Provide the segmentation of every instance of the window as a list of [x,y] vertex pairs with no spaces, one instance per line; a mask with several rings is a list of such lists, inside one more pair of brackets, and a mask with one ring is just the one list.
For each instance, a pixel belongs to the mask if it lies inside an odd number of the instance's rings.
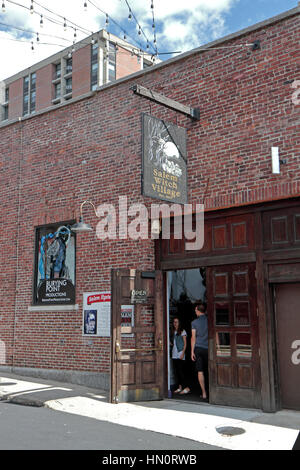
[[23,116],[29,114],[29,76],[25,76],[23,80]]
[[4,105],[3,108],[3,116],[2,120],[5,121],[3,120],[8,120],[8,105]]
[[59,63],[55,65],[54,79],[57,79],[61,77],[61,63]]
[[65,74],[73,73],[72,72],[72,58],[68,58],[66,61],[66,70]]
[[27,115],[27,114],[35,112],[36,106],[36,73],[32,73],[32,74],[27,76],[23,78],[23,116]]
[[70,228],[70,223],[59,224],[43,226],[36,229],[36,242],[34,292],[34,304],[42,305],[71,304],[75,304],[75,235]]
[[34,74],[31,74],[30,87],[30,113],[32,113],[35,111],[36,107],[36,73],[32,73]]
[[218,332],[216,336],[216,340],[217,356],[222,357],[230,357],[231,355],[231,350],[230,333],[228,332]]
[[143,63],[143,68],[145,69],[150,67],[154,64],[151,62],[147,62],[144,58]]
[[96,62],[98,58],[98,44],[97,42],[93,44],[92,43],[91,50],[92,58],[92,62]]
[[69,94],[72,93],[72,78],[69,78],[65,80],[65,94]]
[[228,325],[229,325],[230,321],[229,307],[228,303],[216,303],[215,306],[215,324],[219,326]]
[[36,73],[32,73],[34,74],[31,74],[31,89],[35,89],[36,87]]
[[109,51],[108,70],[108,80],[111,81],[116,80],[116,45],[112,43],[109,43]]
[[55,94],[54,95],[55,99],[60,98],[61,94],[61,83],[57,83],[56,85],[55,83],[54,90]]
[[36,93],[35,91],[31,91],[30,96],[30,112],[33,113],[35,111],[36,107]]
[[91,89],[94,90],[97,88],[98,84],[98,72],[99,66],[98,68],[98,63],[96,64],[92,64],[91,73]]
[[91,46],[91,90],[95,90],[97,88],[98,84],[98,73],[99,69],[98,54],[98,43],[96,43]]
[[246,358],[250,358],[253,356],[252,355],[251,334],[246,332],[247,333],[237,333],[236,336],[236,353],[238,357]]
[[4,121],[8,119],[8,115],[9,107],[8,103],[9,99],[9,88],[7,87],[5,88],[4,97],[4,102],[1,108],[0,107],[1,115],[1,120]]

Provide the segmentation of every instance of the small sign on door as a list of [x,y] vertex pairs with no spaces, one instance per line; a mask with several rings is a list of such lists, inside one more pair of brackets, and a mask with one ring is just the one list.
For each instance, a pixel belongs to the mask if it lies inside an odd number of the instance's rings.
[[121,308],[121,332],[122,336],[131,337],[135,336],[132,332],[132,328],[134,327],[134,306],[132,305],[122,305]]
[[137,303],[147,303],[147,291],[145,290],[137,290],[135,289],[131,291],[131,302],[132,304]]

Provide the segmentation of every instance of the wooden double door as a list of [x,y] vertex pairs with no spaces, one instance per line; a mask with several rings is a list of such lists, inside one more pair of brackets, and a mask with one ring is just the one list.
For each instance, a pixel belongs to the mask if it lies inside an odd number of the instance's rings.
[[[241,264],[207,267],[206,280],[209,330],[209,381],[210,403],[216,404],[259,408],[261,404],[261,387],[258,324],[256,297],[255,263]],[[111,403],[162,399],[166,393],[166,356],[166,314],[164,310],[163,277],[161,271],[150,273],[122,269],[112,271],[112,340],[111,363]],[[143,292],[147,295],[140,303],[133,303],[132,291]]]

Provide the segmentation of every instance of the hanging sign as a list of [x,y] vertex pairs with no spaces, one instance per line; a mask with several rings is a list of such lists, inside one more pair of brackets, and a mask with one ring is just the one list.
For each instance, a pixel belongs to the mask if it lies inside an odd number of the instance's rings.
[[142,195],[163,200],[174,203],[185,204],[188,202],[187,195],[187,162],[186,139],[186,130],[173,124],[158,119],[143,113],[143,144],[142,167]]

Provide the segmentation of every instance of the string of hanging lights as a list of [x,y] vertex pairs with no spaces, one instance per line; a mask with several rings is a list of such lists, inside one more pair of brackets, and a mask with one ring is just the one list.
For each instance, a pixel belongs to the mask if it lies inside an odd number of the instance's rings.
[[[95,44],[94,33],[84,28],[41,4],[39,1],[34,0],[30,0],[30,7],[21,4],[13,0],[6,0],[6,2],[25,9],[28,10],[32,14],[36,14],[40,16],[40,27],[43,28],[44,24],[44,19],[58,25],[62,25],[65,31],[70,27],[74,32],[72,50],[74,53],[77,36],[77,31],[92,34],[91,44]],[[139,36],[143,35],[147,43],[146,48],[148,52],[143,52],[140,43],[138,49],[133,47],[130,54],[140,56],[149,54],[150,42],[135,15],[130,5],[128,0],[125,0],[128,10],[128,21],[134,20],[137,24]],[[157,44],[155,19],[154,8],[154,0],[151,0],[153,39],[154,46],[151,44],[155,52],[151,56],[153,62],[158,55],[172,55],[181,53],[181,51],[163,52],[158,53]],[[130,37],[124,28],[104,11],[93,1],[89,0],[85,0],[83,6],[86,11],[88,2],[105,15],[105,29],[108,30],[110,20],[124,33],[123,37],[126,41],[127,35]],[[37,43],[51,45],[51,43],[45,43],[40,41],[39,34],[42,35],[69,42],[69,40],[59,36],[43,33],[37,33],[18,27],[4,23],[0,23],[0,25],[22,31],[27,33],[36,34],[36,39]],[[212,47],[201,50],[207,50],[232,48],[248,46],[253,46],[253,43],[230,46]],[[59,17],[62,21],[50,17],[36,10],[34,4],[55,16]],[[2,12],[6,12],[5,0],[2,0]],[[18,42],[27,42],[24,40],[18,40]],[[107,58],[110,53],[111,52],[107,51]],[[84,40],[80,42],[84,44]],[[60,47],[67,47],[63,46],[59,45]],[[54,43],[52,45],[58,45]]]
[[152,20],[153,38],[153,42],[155,47],[156,55],[158,55],[157,45],[156,30],[155,20],[154,7],[154,0],[151,0],[151,4]]
[[128,18],[129,21],[131,21],[133,17],[137,25],[138,29],[138,34],[139,36],[143,35],[145,39],[147,46],[146,46],[148,50],[150,47],[150,42],[148,38],[140,24],[135,15],[130,5],[128,0],[125,0],[127,6],[129,11]]

